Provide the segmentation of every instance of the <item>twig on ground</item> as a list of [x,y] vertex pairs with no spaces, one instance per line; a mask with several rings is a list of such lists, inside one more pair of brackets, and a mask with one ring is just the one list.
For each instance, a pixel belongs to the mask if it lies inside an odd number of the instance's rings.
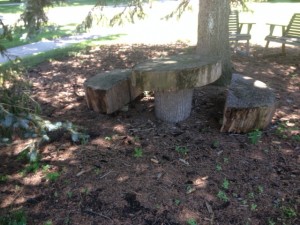
[[213,225],[214,223],[214,213],[211,206],[210,205],[206,200],[205,203],[205,204],[208,211],[211,216],[210,221],[210,225]]
[[100,179],[104,178],[105,177],[114,171],[112,170],[108,172],[100,177]]
[[94,212],[91,210],[84,210],[83,212],[90,214],[91,214],[102,217],[107,219],[112,220],[111,218],[100,213]]

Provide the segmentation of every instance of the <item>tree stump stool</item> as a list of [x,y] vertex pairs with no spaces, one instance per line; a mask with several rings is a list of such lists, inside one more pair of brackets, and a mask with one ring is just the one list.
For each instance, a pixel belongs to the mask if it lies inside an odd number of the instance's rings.
[[174,123],[179,122],[187,118],[190,114],[192,106],[193,89],[196,87],[200,87],[211,83],[217,80],[221,74],[221,63],[219,59],[215,58],[207,58],[194,54],[184,54],[182,55],[163,58],[147,61],[138,65],[133,68],[132,80],[132,86],[144,91],[154,91],[155,97],[155,113],[158,118],[164,121]]
[[276,107],[276,99],[273,90],[264,83],[258,80],[245,76],[237,74],[233,74],[231,84],[228,91],[225,106],[223,118],[223,123],[221,128],[221,132],[246,133],[253,130],[258,129],[265,129],[270,123],[274,114]]
[[130,79],[132,72],[131,70],[114,70],[110,72],[101,73],[90,78],[85,81],[84,85],[85,93],[85,97],[88,107],[93,110],[97,112],[110,114],[122,108],[126,104],[138,97],[142,92],[136,88],[132,87]]

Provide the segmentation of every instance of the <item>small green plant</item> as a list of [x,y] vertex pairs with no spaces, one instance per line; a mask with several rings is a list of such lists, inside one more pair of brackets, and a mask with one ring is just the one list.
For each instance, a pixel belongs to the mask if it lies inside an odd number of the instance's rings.
[[108,136],[107,135],[104,139],[107,141],[111,141],[112,139],[112,137]]
[[174,201],[176,206],[179,206],[181,203],[182,202],[178,199],[175,199]]
[[211,146],[213,147],[211,148],[218,148],[220,146],[220,142],[218,140],[214,140]]
[[29,173],[36,173],[38,170],[40,166],[39,162],[37,161],[33,161],[35,162],[31,162],[22,170],[21,174],[24,176]]
[[68,198],[72,198],[73,194],[71,191],[68,191],[67,194]]
[[28,160],[29,149],[27,148],[25,149],[18,154],[17,157],[17,161],[23,161]]
[[300,135],[298,134],[292,134],[293,132],[299,130],[299,126],[298,128],[293,122],[287,121],[281,121],[278,125],[276,131],[275,130],[276,135],[284,139],[291,138],[292,140],[299,141],[300,143]]
[[96,167],[94,170],[95,174],[98,175],[100,174],[101,170],[101,169]]
[[257,129],[253,131],[248,134],[248,138],[250,139],[251,144],[257,144],[261,137],[262,133],[260,130]]
[[249,192],[251,193],[248,193],[248,197],[252,199],[256,196],[255,195],[253,192]]
[[190,225],[197,225],[197,223],[195,219],[193,218],[191,218],[187,220],[187,224]]
[[82,189],[81,193],[82,193],[86,195],[88,195],[90,192],[89,188],[85,187],[86,188]]
[[46,174],[46,179],[52,182],[54,182],[59,178],[60,174],[57,172],[51,172]]
[[253,203],[252,203],[250,207],[251,211],[255,211],[257,209],[257,205]]
[[225,177],[222,184],[222,187],[227,190],[229,187],[229,182]]
[[3,225],[25,225],[27,224],[27,220],[25,212],[22,210],[19,210],[11,212],[7,215],[3,216],[0,217],[0,224]]
[[136,147],[134,150],[134,157],[138,158],[143,156],[143,152],[142,148]]
[[289,207],[282,207],[281,210],[282,208],[283,215],[287,218],[292,218],[297,216],[297,214],[295,210],[293,208]]
[[216,170],[218,171],[222,171],[222,166],[219,164],[216,165]]
[[223,159],[224,163],[228,164],[227,163],[229,162],[229,158],[225,157]]
[[49,220],[45,222],[44,225],[52,225],[53,224],[51,220]]
[[276,224],[272,219],[268,218],[268,225],[275,225]]
[[292,140],[294,140],[300,142],[300,135],[298,134],[299,135],[294,135],[292,136]]
[[258,188],[259,195],[260,193],[261,195],[264,191],[264,190],[263,186],[259,185]]
[[278,125],[277,129],[276,129],[275,133],[282,138],[285,138],[283,139],[287,138],[286,132],[288,131],[288,127],[286,123],[287,122],[280,122]]
[[0,174],[0,183],[4,183],[8,180],[8,176],[6,175],[4,175]]
[[190,185],[187,185],[186,187],[186,191],[187,193],[191,193],[193,189],[194,188]]
[[176,146],[175,149],[175,151],[181,154],[186,155],[189,151],[187,147],[183,146]]
[[224,191],[220,190],[217,195],[218,198],[225,202],[227,202],[229,199]]
[[45,173],[46,172],[50,169],[50,165],[46,164],[48,165],[44,165],[42,168],[42,171]]
[[155,208],[159,210],[162,206],[161,204],[155,204]]

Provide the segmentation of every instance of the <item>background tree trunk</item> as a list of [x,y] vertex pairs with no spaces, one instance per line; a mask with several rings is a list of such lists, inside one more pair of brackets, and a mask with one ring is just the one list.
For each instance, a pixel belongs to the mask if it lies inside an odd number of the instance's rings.
[[228,21],[230,10],[230,0],[199,0],[198,30],[197,53],[204,56],[217,56],[221,58],[222,62],[222,75],[219,80],[215,82],[215,84],[224,86],[229,85],[231,80],[232,70],[229,44],[228,25]]

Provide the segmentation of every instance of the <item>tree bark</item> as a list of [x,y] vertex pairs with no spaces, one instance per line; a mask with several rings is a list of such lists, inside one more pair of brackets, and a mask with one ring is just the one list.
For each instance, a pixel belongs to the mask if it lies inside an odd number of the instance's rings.
[[230,51],[229,45],[228,24],[229,15],[230,11],[230,0],[199,0],[198,28],[197,54],[204,56],[216,56],[220,58],[222,62],[222,75],[219,79],[215,84],[225,86],[229,85],[231,80],[232,71]]

